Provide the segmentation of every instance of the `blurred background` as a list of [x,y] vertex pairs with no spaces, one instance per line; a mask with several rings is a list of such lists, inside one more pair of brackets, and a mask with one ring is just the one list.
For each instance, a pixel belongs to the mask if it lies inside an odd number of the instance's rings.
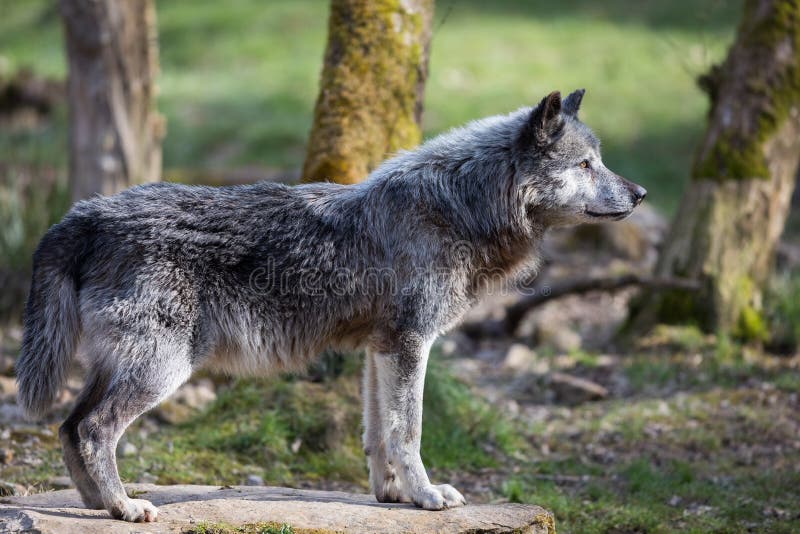
[[[0,394],[0,493],[31,492],[69,486],[54,432],[81,383],[78,368],[47,427],[24,423],[14,403],[13,369],[33,250],[44,231],[63,216],[74,199],[153,179],[214,186],[268,180],[290,183],[315,179],[318,169],[369,169],[391,153],[471,120],[535,104],[550,91],[587,88],[580,116],[600,136],[606,166],[648,188],[647,203],[625,223],[558,231],[548,238],[544,271],[529,286],[561,298],[528,299],[517,293],[492,298],[435,346],[427,388],[423,458],[437,480],[452,482],[473,501],[535,502],[552,510],[564,532],[789,531],[800,529],[800,355],[800,220],[791,203],[797,168],[800,61],[797,1],[674,0],[670,1],[519,0],[410,2],[421,11],[392,13],[386,24],[410,27],[408,60],[394,53],[402,79],[414,86],[411,105],[395,94],[408,89],[380,69],[380,39],[336,26],[342,12],[365,24],[382,23],[365,3],[315,0],[157,0],[92,12],[79,1],[0,0]],[[126,480],[177,483],[290,485],[364,491],[368,482],[359,440],[359,354],[327,354],[306,375],[253,381],[201,375],[129,429],[117,451]],[[362,124],[346,75],[377,92],[362,100],[399,125],[402,119],[380,107],[409,110],[413,132],[397,139],[380,133],[359,141],[377,156],[363,162],[339,149],[325,124]],[[125,142],[126,134],[134,138],[133,160],[151,158],[143,171],[121,156],[123,171],[90,178],[95,159],[113,170],[120,165],[99,155]],[[735,123],[768,125],[718,135],[719,115],[734,100]],[[772,65],[759,54],[786,37],[793,59]],[[772,160],[746,161],[757,143],[771,143],[778,130],[782,142]],[[133,133],[119,133],[114,102],[125,97]],[[370,41],[364,59],[347,54],[359,39]],[[755,16],[763,6],[786,18]],[[705,236],[682,250],[688,235]],[[730,74],[746,71],[750,86]],[[386,127],[367,121],[366,133]],[[708,249],[734,252],[711,258]]]

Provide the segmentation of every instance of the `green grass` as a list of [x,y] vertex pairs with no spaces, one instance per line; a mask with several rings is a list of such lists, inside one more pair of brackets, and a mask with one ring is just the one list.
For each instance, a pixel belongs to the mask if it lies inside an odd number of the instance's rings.
[[[660,332],[661,346],[638,349],[620,363],[627,396],[571,408],[554,408],[524,432],[475,396],[434,359],[425,391],[423,458],[434,469],[510,471],[495,491],[509,500],[536,503],[554,511],[560,532],[789,532],[799,530],[797,408],[800,379],[791,359],[772,358],[725,338],[715,339],[690,328]],[[649,189],[648,200],[669,214],[675,209],[705,120],[706,101],[693,80],[723,56],[737,20],[740,1],[607,1],[439,0],[434,30],[424,125],[427,137],[469,120],[535,103],[552,89],[588,88],[581,115],[601,136],[607,165]],[[302,162],[325,40],[327,2],[320,0],[236,0],[231,2],[158,0],[161,66],[159,108],[168,120],[163,155],[167,177],[244,165],[283,170],[297,169]],[[142,456],[120,460],[123,478],[135,481],[144,471],[156,475],[160,483],[240,484],[247,474],[259,474],[271,485],[326,478],[366,486],[366,470],[360,443],[358,384],[352,365],[345,365],[339,378],[317,383],[288,379],[239,381],[196,419],[140,439],[135,426],[129,434]],[[52,123],[28,132],[0,130],[0,169],[4,193],[0,198],[0,243],[4,262],[21,270],[41,230],[65,210],[66,116],[61,108]],[[0,75],[27,65],[48,76],[65,76],[59,19],[51,1],[33,0],[5,4],[0,26]],[[768,295],[766,316],[775,344],[797,350],[800,282],[790,275]],[[50,434],[36,444],[41,464],[4,470],[3,479],[41,485],[61,468],[56,439]],[[29,187],[46,174],[56,185],[54,194]],[[579,365],[595,367],[596,355],[575,353]],[[205,533],[229,527],[207,523]]]
[[[602,533],[621,532],[795,532],[800,526],[800,497],[796,490],[800,481],[800,472],[790,467],[800,461],[800,453],[790,447],[777,455],[772,451],[791,443],[796,438],[786,421],[795,419],[790,395],[780,393],[776,406],[766,397],[750,390],[720,390],[696,392],[688,388],[688,392],[655,400],[633,398],[575,410],[565,421],[549,423],[556,430],[549,438],[554,455],[562,459],[540,459],[507,480],[500,489],[508,501],[538,504],[553,511],[560,532]],[[603,450],[613,451],[614,457],[603,457]]]
[[[442,1],[438,3],[426,97],[425,132],[429,136],[474,118],[503,112],[534,103],[552,89],[588,88],[583,117],[602,137],[609,166],[650,189],[649,200],[671,212],[688,171],[694,145],[703,127],[706,104],[693,79],[722,57],[737,18],[739,2],[714,0],[663,2],[592,2],[588,0],[529,2],[506,0],[488,4],[476,1]],[[297,169],[302,162],[325,41],[327,2],[305,0],[216,2],[212,0],[185,2],[164,0],[157,3],[161,62],[159,106],[168,119],[164,159],[167,175],[175,168],[222,168],[241,164],[283,169]],[[26,65],[48,75],[63,77],[65,70],[58,17],[50,1],[34,0],[7,5],[0,26],[0,72]],[[64,146],[59,144],[49,152],[63,161]],[[4,152],[0,159],[15,159],[17,154]],[[62,135],[41,142],[60,143]]]
[[530,476],[520,475],[508,480],[502,488],[509,502],[527,502],[546,507],[554,513],[559,532],[604,533],[632,532],[651,533],[686,532],[796,532],[800,522],[795,513],[799,503],[796,490],[800,477],[796,472],[760,472],[756,470],[739,470],[728,476],[720,477],[709,473],[706,462],[686,462],[678,460],[661,462],[645,457],[606,469],[603,476],[590,476],[576,484],[560,484]]
[[498,466],[499,460],[516,451],[524,450],[526,443],[517,427],[507,418],[497,414],[496,410],[474,394],[467,385],[450,375],[441,361],[434,357],[429,365],[424,394],[424,411],[422,441],[422,457],[427,464],[442,469],[473,469]]
[[766,355],[755,347],[737,344],[729,339],[704,336],[690,328],[661,327],[641,343],[642,347],[621,358],[618,366],[626,381],[626,395],[600,403],[586,403],[568,411],[553,410],[545,421],[530,431],[536,446],[547,445],[548,454],[534,454],[527,468],[522,468],[499,488],[508,501],[536,503],[553,511],[560,532],[598,533],[617,532],[796,532],[800,527],[800,495],[796,490],[800,482],[800,445],[796,440],[800,422],[797,417],[797,396],[800,391],[797,355],[791,358]]
[[[601,136],[608,167],[648,188],[648,201],[669,214],[674,210],[687,177],[694,148],[703,129],[706,101],[693,80],[723,57],[738,15],[740,0],[596,2],[590,0],[548,1],[499,0],[488,4],[477,0],[439,1],[435,19],[425,105],[424,128],[426,138],[471,120],[534,104],[554,88],[566,92],[582,86],[588,89],[581,115]],[[325,43],[328,6],[326,0],[236,0],[231,2],[160,0],[157,4],[160,60],[158,108],[168,123],[163,149],[164,177],[169,181],[218,183],[221,170],[239,167],[257,169],[254,175],[297,172],[303,162]],[[67,121],[64,107],[57,109],[51,122],[27,130],[0,128],[0,277],[8,287],[24,287],[32,249],[47,226],[59,219],[66,210]],[[0,27],[0,76],[9,76],[22,66],[61,80],[67,75],[58,9],[48,0],[4,3]],[[30,175],[45,202],[28,204],[17,183],[21,171]],[[22,289],[0,300],[0,317],[18,313]]]
[[268,522],[252,523],[235,526],[227,523],[202,521],[193,527],[185,531],[184,534],[326,534],[327,531],[320,530],[296,529],[289,525],[272,522]]
[[[183,424],[168,428],[145,441],[138,440],[135,426],[127,435],[142,449],[142,458],[122,458],[119,463],[122,477],[134,481],[144,472],[155,475],[160,483],[241,484],[247,474],[257,474],[270,484],[292,485],[301,480],[336,480],[366,487],[366,466],[361,444],[361,405],[357,372],[349,371],[337,377],[318,383],[293,378],[240,380],[227,390],[202,414]],[[507,454],[524,448],[525,441],[518,428],[505,417],[498,417],[486,402],[472,394],[467,385],[451,377],[438,362],[432,361],[426,383],[422,451],[423,460],[439,469],[474,469],[497,466]],[[346,356],[350,360],[356,360],[358,356]]]
[[[359,387],[358,355],[348,355],[344,373],[321,383],[291,377],[239,380],[223,391],[205,411],[184,423],[165,427],[157,433],[142,438],[140,420],[127,431],[127,439],[139,447],[140,456],[119,458],[119,467],[122,480],[135,481],[144,473],[154,475],[160,484],[242,484],[248,474],[258,475],[271,485],[296,485],[301,481],[335,480],[366,488],[366,465],[361,444],[361,405]],[[426,383],[422,455],[425,462],[441,471],[460,469],[473,470],[501,465],[508,454],[526,449],[525,439],[519,426],[492,410],[487,402],[471,393],[468,386],[450,375],[434,354]],[[3,479],[38,486],[57,474],[62,467],[54,425],[37,441],[46,447],[39,454],[45,461],[35,467],[15,467],[4,471]]]
[[[479,501],[505,500],[538,504],[554,512],[559,532],[617,533],[622,532],[794,532],[800,529],[800,458],[798,396],[800,389],[799,356],[776,357],[746,345],[673,327],[661,329],[614,363],[615,382],[625,384],[624,391],[603,402],[589,402],[574,406],[539,406],[539,417],[527,428],[490,405],[449,374],[446,359],[434,353],[426,383],[422,456],[436,482],[452,481]],[[357,356],[346,356],[337,376],[318,383],[289,378],[239,381],[218,395],[218,399],[204,412],[185,423],[142,436],[138,422],[126,435],[139,448],[140,456],[119,459],[123,480],[136,481],[144,472],[155,475],[159,483],[241,484],[248,473],[262,476],[266,483],[296,486],[304,482],[340,481],[366,490],[366,469],[360,445],[360,411]],[[16,429],[10,435],[16,458],[30,453],[43,462],[5,467],[2,479],[46,489],[48,479],[63,472],[53,425],[49,431]],[[588,353],[577,356],[574,374],[598,369],[599,357]],[[257,532],[252,525],[229,527],[209,523],[207,532]]]

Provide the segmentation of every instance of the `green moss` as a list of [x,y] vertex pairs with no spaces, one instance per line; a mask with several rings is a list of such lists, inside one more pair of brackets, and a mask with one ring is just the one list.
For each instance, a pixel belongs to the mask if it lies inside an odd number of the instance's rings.
[[[698,157],[693,169],[694,178],[737,179],[769,178],[769,171],[764,152],[764,145],[781,127],[790,115],[790,110],[800,102],[800,3],[796,0],[786,0],[771,2],[772,10],[768,15],[758,18],[755,11],[761,8],[761,4],[753,0],[748,0],[745,5],[737,43],[722,68],[717,68],[703,80],[715,106],[720,84],[735,84],[744,96],[741,112],[755,115],[755,126],[745,131],[737,124],[718,134],[713,145]],[[762,57],[765,65],[774,64],[777,49],[788,41],[792,46],[790,52],[793,56],[786,66],[768,73],[763,72],[756,63]],[[732,65],[741,61],[742,49],[746,49],[749,56],[744,61],[750,62],[752,79],[738,80],[742,70]]]
[[184,534],[331,534],[334,532],[327,529],[299,529],[285,523],[269,522],[248,523],[238,526],[223,522],[211,522],[203,521],[188,530],[184,531]]
[[354,183],[362,180],[390,153],[417,145],[421,139],[419,124],[421,89],[427,71],[422,47],[427,39],[427,22],[433,3],[419,2],[425,13],[408,12],[400,0],[382,0],[366,3],[347,0],[332,1],[329,25],[329,39],[320,83],[322,88],[317,102],[303,175],[305,181],[332,180],[341,183]]
[[739,338],[745,341],[766,341],[769,337],[769,332],[765,323],[760,313],[750,306],[746,306],[741,310],[740,315],[733,333],[735,337]]
[[769,336],[768,329],[757,304],[760,300],[760,291],[751,277],[745,275],[737,278],[731,290],[731,295],[726,299],[730,307],[739,311],[737,316],[732,317],[731,334],[742,341],[765,341]]
[[[543,514],[539,514],[534,517],[532,523],[538,527],[543,526],[546,528],[547,534],[556,534],[555,520],[554,516],[550,513]],[[519,532],[522,534],[522,531]]]
[[711,317],[711,311],[708,300],[697,292],[678,290],[668,290],[655,297],[655,310],[656,322],[668,324],[684,324],[695,325],[705,330],[709,328],[712,322]]

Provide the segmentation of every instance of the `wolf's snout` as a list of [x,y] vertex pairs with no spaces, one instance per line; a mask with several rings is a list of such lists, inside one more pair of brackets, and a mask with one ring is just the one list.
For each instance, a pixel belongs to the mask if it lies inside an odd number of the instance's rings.
[[635,206],[639,205],[647,195],[647,190],[641,186],[635,184],[632,189],[633,202]]

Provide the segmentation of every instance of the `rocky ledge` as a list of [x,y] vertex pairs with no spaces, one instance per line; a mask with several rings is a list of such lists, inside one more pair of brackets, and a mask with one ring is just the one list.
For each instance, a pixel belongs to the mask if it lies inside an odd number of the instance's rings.
[[275,487],[159,486],[151,484],[130,484],[127,490],[136,497],[151,500],[159,509],[159,522],[131,524],[113,520],[102,510],[88,510],[83,507],[75,490],[63,490],[22,497],[0,498],[0,532],[77,533],[81,534],[143,532],[187,532],[208,530],[210,526],[236,531],[237,526],[260,523],[272,523],[291,526],[296,534],[311,533],[320,534],[332,532],[363,533],[437,532],[456,533],[512,533],[551,534],[555,532],[553,514],[538,506],[515,504],[473,505],[431,513],[405,504],[380,504],[370,495],[339,492],[299,490]]

